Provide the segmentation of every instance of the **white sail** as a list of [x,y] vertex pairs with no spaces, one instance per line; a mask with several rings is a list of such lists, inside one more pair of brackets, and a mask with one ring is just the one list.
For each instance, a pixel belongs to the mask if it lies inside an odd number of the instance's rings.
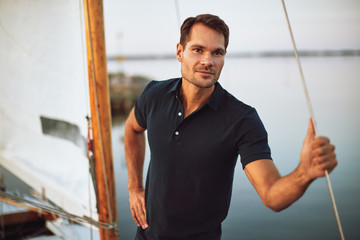
[[96,220],[95,207],[96,202],[91,179],[89,182],[89,164],[86,155],[87,122],[86,117],[89,113],[89,103],[84,21],[82,1],[66,0],[40,0],[36,1],[20,0],[0,0],[0,165],[7,169],[38,192],[44,193],[47,198],[58,206],[73,214],[81,216],[91,216]]

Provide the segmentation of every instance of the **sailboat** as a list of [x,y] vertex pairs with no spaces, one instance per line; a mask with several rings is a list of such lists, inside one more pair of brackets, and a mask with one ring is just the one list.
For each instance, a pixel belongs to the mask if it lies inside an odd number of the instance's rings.
[[[111,122],[105,51],[102,0],[72,0],[52,1],[0,0],[0,167],[1,175],[0,179],[1,193],[0,239],[12,239],[6,231],[11,224],[20,231],[33,211],[47,223],[49,231],[59,235],[64,239],[89,239],[88,235],[84,237],[74,234],[75,227],[71,229],[72,234],[66,236],[66,231],[51,230],[64,223],[63,225],[86,226],[92,229],[91,237],[99,235],[99,239],[118,239],[115,193],[110,130]],[[2,212],[9,203],[25,209],[28,214]]]

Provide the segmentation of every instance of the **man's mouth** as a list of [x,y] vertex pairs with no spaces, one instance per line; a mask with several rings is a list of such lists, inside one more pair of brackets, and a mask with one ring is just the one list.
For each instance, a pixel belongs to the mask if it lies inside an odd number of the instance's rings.
[[208,75],[215,75],[215,71],[204,69],[196,69],[196,73],[197,72],[201,74]]
[[202,75],[207,76],[211,76],[214,74],[210,72],[197,72],[201,74]]

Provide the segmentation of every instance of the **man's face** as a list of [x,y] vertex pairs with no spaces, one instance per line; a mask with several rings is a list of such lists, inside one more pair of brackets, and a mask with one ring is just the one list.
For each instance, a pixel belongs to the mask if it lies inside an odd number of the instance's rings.
[[177,46],[177,58],[181,63],[181,72],[183,79],[200,88],[210,88],[216,83],[220,76],[220,74],[224,64],[224,58],[226,53],[225,46],[225,38],[222,34],[200,23],[194,25],[191,30],[189,38],[184,48],[180,43]]

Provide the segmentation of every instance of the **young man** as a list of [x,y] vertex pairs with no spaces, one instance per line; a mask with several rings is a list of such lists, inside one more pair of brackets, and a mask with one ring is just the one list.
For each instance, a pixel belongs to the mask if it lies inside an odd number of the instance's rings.
[[[300,198],[312,181],[324,175],[325,170],[332,171],[337,164],[334,148],[327,137],[315,137],[313,126],[311,120],[300,155],[301,160],[297,168],[287,176],[281,177],[271,158],[265,129],[254,108],[242,103],[222,88],[218,81],[224,62],[229,35],[228,27],[221,19],[213,15],[206,14],[186,19],[181,28],[181,38],[177,48],[177,58],[181,64],[182,78],[172,79],[164,81],[151,81],[138,99],[126,122],[125,131],[125,150],[129,181],[128,184],[130,209],[135,223],[139,226],[136,239],[174,239],[221,240],[221,223],[226,217],[229,209],[235,163],[239,153],[244,171],[266,206],[275,211],[281,211]],[[151,156],[145,190],[142,177],[145,147],[144,130],[147,130]]]

